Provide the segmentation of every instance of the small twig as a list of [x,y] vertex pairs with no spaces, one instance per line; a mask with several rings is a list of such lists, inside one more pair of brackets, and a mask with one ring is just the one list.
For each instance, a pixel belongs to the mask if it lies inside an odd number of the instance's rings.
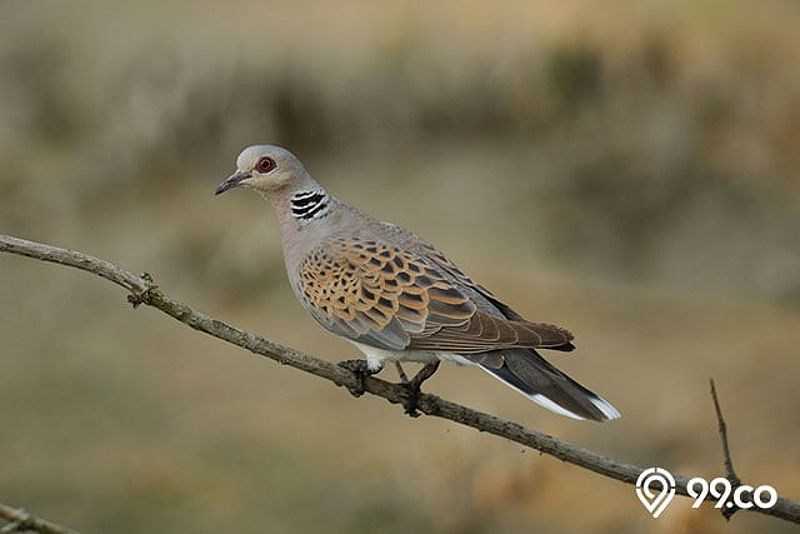
[[[199,312],[161,291],[149,277],[139,277],[111,263],[82,253],[20,239],[0,234],[0,251],[24,256],[77,268],[105,278],[123,287],[135,296],[134,301],[157,309],[192,328],[276,361],[348,388],[357,388],[358,380],[354,374],[338,365],[292,349]],[[638,476],[647,468],[622,462],[541,432],[447,400],[431,394],[419,395],[418,409],[424,414],[449,420],[526,446],[576,466],[634,486]],[[393,404],[402,404],[407,398],[407,388],[369,376],[364,381],[364,391],[383,398]],[[800,502],[779,497],[775,505],[767,509],[753,507],[747,511],[769,515],[800,524]],[[676,493],[687,496],[688,477],[676,475]],[[705,498],[710,501],[715,499],[710,495]],[[61,532],[52,530],[40,532]]]
[[19,532],[36,532],[44,534],[78,534],[76,531],[35,516],[21,509],[16,508],[0,503],[0,519],[10,522],[0,529],[0,533],[5,534]]
[[[722,413],[713,378],[709,378],[710,390],[714,405],[718,423],[718,431],[722,447],[724,459],[724,465],[726,473],[726,477],[731,484],[732,490],[736,490],[741,485],[741,481],[734,469],[729,447],[727,432],[727,426]],[[723,507],[721,513],[726,520],[729,520],[740,508],[734,506],[730,507]]]
[[718,421],[718,430],[722,446],[724,457],[724,465],[728,479],[732,484],[741,485],[741,481],[735,472],[732,461],[729,446],[727,434],[727,426],[722,413],[715,386],[714,378],[710,378],[710,389]]

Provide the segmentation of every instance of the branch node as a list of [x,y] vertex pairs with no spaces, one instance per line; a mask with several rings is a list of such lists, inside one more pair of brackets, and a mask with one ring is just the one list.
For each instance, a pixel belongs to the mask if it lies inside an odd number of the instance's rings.
[[134,309],[138,308],[141,304],[151,304],[154,291],[159,287],[154,282],[153,276],[146,272],[144,272],[140,275],[140,279],[145,289],[142,291],[131,290],[130,294],[127,297],[127,301]]

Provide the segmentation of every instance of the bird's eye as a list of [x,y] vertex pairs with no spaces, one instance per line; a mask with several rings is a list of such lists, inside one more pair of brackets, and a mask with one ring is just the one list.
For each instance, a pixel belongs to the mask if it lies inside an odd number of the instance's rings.
[[276,167],[276,163],[272,158],[268,157],[262,157],[256,164],[255,168],[258,172],[263,174],[267,173],[271,171]]

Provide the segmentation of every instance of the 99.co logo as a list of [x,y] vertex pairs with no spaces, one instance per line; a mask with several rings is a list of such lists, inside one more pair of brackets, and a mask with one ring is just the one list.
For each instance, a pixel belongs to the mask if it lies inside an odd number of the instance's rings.
[[[714,478],[710,482],[701,477],[694,477],[688,481],[686,489],[689,496],[695,499],[692,508],[698,509],[710,494],[716,501],[714,507],[720,509],[724,507],[731,508],[749,509],[755,506],[762,509],[769,509],[777,503],[778,497],[776,490],[771,485],[761,485],[755,488],[748,485],[740,485],[734,489],[728,479],[721,477]],[[648,511],[656,518],[660,517],[672,500],[676,491],[676,484],[673,475],[665,469],[656,467],[644,470],[638,477],[636,484],[636,494]]]
[[722,477],[715,478],[709,482],[701,477],[696,477],[689,480],[687,484],[687,494],[696,499],[691,508],[699,508],[709,493],[713,497],[717,499],[714,507],[720,509],[724,507],[731,508],[735,507],[743,509],[748,509],[754,506],[763,509],[769,509],[777,503],[778,497],[776,490],[771,485],[761,485],[755,488],[748,485],[741,485],[733,489],[730,481]]

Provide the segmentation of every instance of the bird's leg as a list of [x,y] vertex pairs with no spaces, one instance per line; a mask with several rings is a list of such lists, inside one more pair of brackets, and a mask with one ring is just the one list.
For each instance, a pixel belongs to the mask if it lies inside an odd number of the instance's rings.
[[357,382],[357,386],[354,388],[347,388],[354,397],[359,397],[364,394],[365,389],[364,384],[365,378],[378,373],[382,370],[383,366],[376,368],[370,368],[367,360],[359,359],[340,361],[338,365],[350,371],[355,375]]
[[395,363],[396,369],[398,373],[402,383],[406,383],[410,382],[402,367],[399,361],[396,360],[394,363]]
[[412,417],[419,417],[417,410],[421,389],[422,383],[431,377],[438,369],[440,362],[436,362],[427,364],[410,380],[406,380],[401,384],[408,390],[408,396],[404,403],[405,413]]

